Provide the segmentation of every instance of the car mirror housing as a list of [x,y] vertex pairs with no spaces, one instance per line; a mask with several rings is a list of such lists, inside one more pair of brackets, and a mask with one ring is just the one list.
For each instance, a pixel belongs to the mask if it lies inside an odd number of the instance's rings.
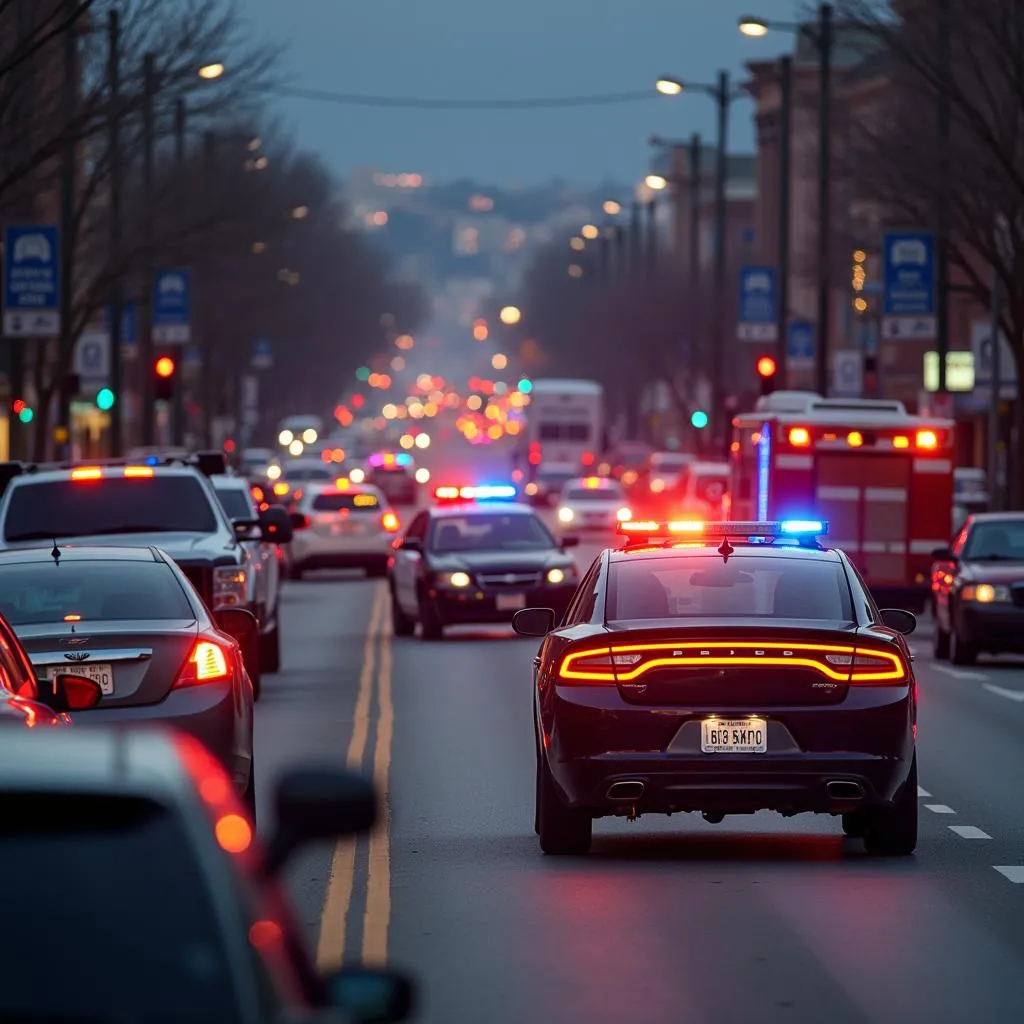
[[917,617],[912,613],[902,609],[889,608],[880,610],[880,618],[884,625],[904,635],[910,635],[915,631],[917,624]]
[[512,620],[512,627],[518,635],[529,637],[544,637],[555,628],[555,613],[553,609],[547,608],[525,608],[515,613]]
[[218,629],[232,637],[243,647],[253,638],[258,629],[258,622],[253,613],[244,608],[234,607],[220,609],[213,614],[214,620]]
[[90,678],[69,673],[59,673],[52,679],[42,679],[38,681],[39,702],[59,713],[74,711],[88,710],[97,706],[103,694],[100,685]]
[[290,514],[281,506],[270,506],[261,513],[259,523],[261,530],[261,539],[266,542],[281,545],[291,542],[293,535],[293,526]]
[[332,1007],[348,1014],[355,1021],[372,1022],[376,1024],[395,1024],[409,1019],[415,1009],[415,988],[411,979],[395,971],[362,967],[349,967],[341,969],[325,979],[329,1002]]

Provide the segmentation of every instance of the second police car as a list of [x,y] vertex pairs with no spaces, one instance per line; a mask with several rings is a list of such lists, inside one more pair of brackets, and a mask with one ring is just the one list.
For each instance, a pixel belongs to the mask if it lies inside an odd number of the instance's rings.
[[419,622],[422,639],[440,639],[446,626],[510,622],[517,611],[537,603],[563,611],[576,591],[577,571],[573,559],[564,551],[578,542],[576,537],[555,538],[533,508],[515,502],[516,490],[512,485],[442,486],[435,489],[436,506],[416,514],[394,552],[388,571],[392,601],[393,625],[396,635],[411,635]]
[[698,811],[710,822],[767,809],[787,816],[802,812],[841,815],[845,834],[863,838],[869,853],[910,855],[917,841],[916,682],[905,638],[917,626],[913,614],[899,609],[878,610],[857,570],[843,552],[819,544],[828,524],[811,522],[660,523],[635,521],[621,524],[625,547],[603,552],[585,576],[562,622],[550,608],[534,607],[517,614],[513,626],[523,635],[544,637],[535,667],[536,830],[546,854],[580,854],[589,850],[594,818]]

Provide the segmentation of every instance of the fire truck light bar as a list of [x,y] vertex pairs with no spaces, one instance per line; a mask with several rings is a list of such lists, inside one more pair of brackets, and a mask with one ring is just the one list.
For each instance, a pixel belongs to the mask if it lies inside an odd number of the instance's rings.
[[617,532],[628,537],[655,538],[697,534],[709,537],[748,537],[769,538],[784,537],[805,538],[827,536],[829,523],[819,520],[751,521],[719,522],[683,521],[664,522],[632,520],[618,523]]

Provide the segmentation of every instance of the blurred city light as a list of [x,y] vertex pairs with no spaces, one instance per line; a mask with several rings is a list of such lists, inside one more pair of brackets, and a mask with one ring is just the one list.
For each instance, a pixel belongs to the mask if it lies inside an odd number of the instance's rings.
[[425,449],[429,447],[431,442],[431,439],[429,435],[425,433],[421,433],[415,437],[415,446],[421,449]]
[[503,324],[512,325],[518,323],[521,319],[521,312],[519,308],[511,305],[502,308],[499,315]]
[[414,445],[415,441],[411,434],[405,434],[401,436],[399,443],[403,449],[411,449]]
[[599,231],[598,227],[592,224],[586,224],[581,229],[580,233],[584,239],[593,240],[599,236]]
[[491,360],[492,367],[497,370],[502,370],[506,368],[508,363],[507,357],[501,353],[496,353]]
[[296,439],[289,444],[288,449],[289,453],[293,456],[297,456],[301,455],[304,449],[303,441]]

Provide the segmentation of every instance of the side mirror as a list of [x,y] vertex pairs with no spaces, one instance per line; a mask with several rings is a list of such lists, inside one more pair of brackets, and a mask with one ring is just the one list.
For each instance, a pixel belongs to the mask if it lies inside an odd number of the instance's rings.
[[243,608],[231,607],[221,609],[213,613],[214,620],[218,629],[234,638],[245,649],[247,644],[251,642],[258,630],[258,622],[256,618],[251,612]]
[[334,766],[294,768],[286,772],[277,783],[275,798],[277,817],[277,829],[267,847],[265,871],[276,874],[297,849],[309,843],[362,833],[370,830],[377,820],[377,800],[372,781]]
[[234,519],[232,522],[236,538],[243,541],[255,539],[260,528],[260,523],[258,519]]
[[553,609],[545,608],[526,608],[515,613],[512,620],[512,626],[517,634],[528,637],[544,637],[555,628],[555,613]]
[[567,535],[561,539],[560,546],[564,549],[579,546],[580,540],[579,536],[575,535]]
[[262,540],[270,543],[281,544],[289,543],[293,536],[293,529],[292,519],[287,510],[280,506],[272,506],[261,513],[260,521]]
[[295,512],[289,513],[286,512],[293,530],[300,530],[308,528],[310,524],[310,517],[300,513]]
[[936,561],[954,562],[958,560],[950,548],[945,547],[934,549],[931,553],[931,557]]
[[68,673],[59,673],[52,679],[38,680],[39,702],[59,713],[63,712],[87,710],[95,707],[101,701],[102,693],[100,685],[92,679]]
[[880,609],[880,617],[883,624],[892,629],[904,635],[910,635],[916,630],[917,618],[913,613],[902,609]]
[[410,1018],[415,1008],[415,991],[413,982],[407,977],[394,971],[359,967],[342,969],[325,979],[330,1006],[346,1013],[350,1019],[361,1024],[396,1024]]
[[407,537],[402,539],[401,543],[399,545],[399,549],[408,551],[421,552],[423,549],[423,544],[421,538]]

